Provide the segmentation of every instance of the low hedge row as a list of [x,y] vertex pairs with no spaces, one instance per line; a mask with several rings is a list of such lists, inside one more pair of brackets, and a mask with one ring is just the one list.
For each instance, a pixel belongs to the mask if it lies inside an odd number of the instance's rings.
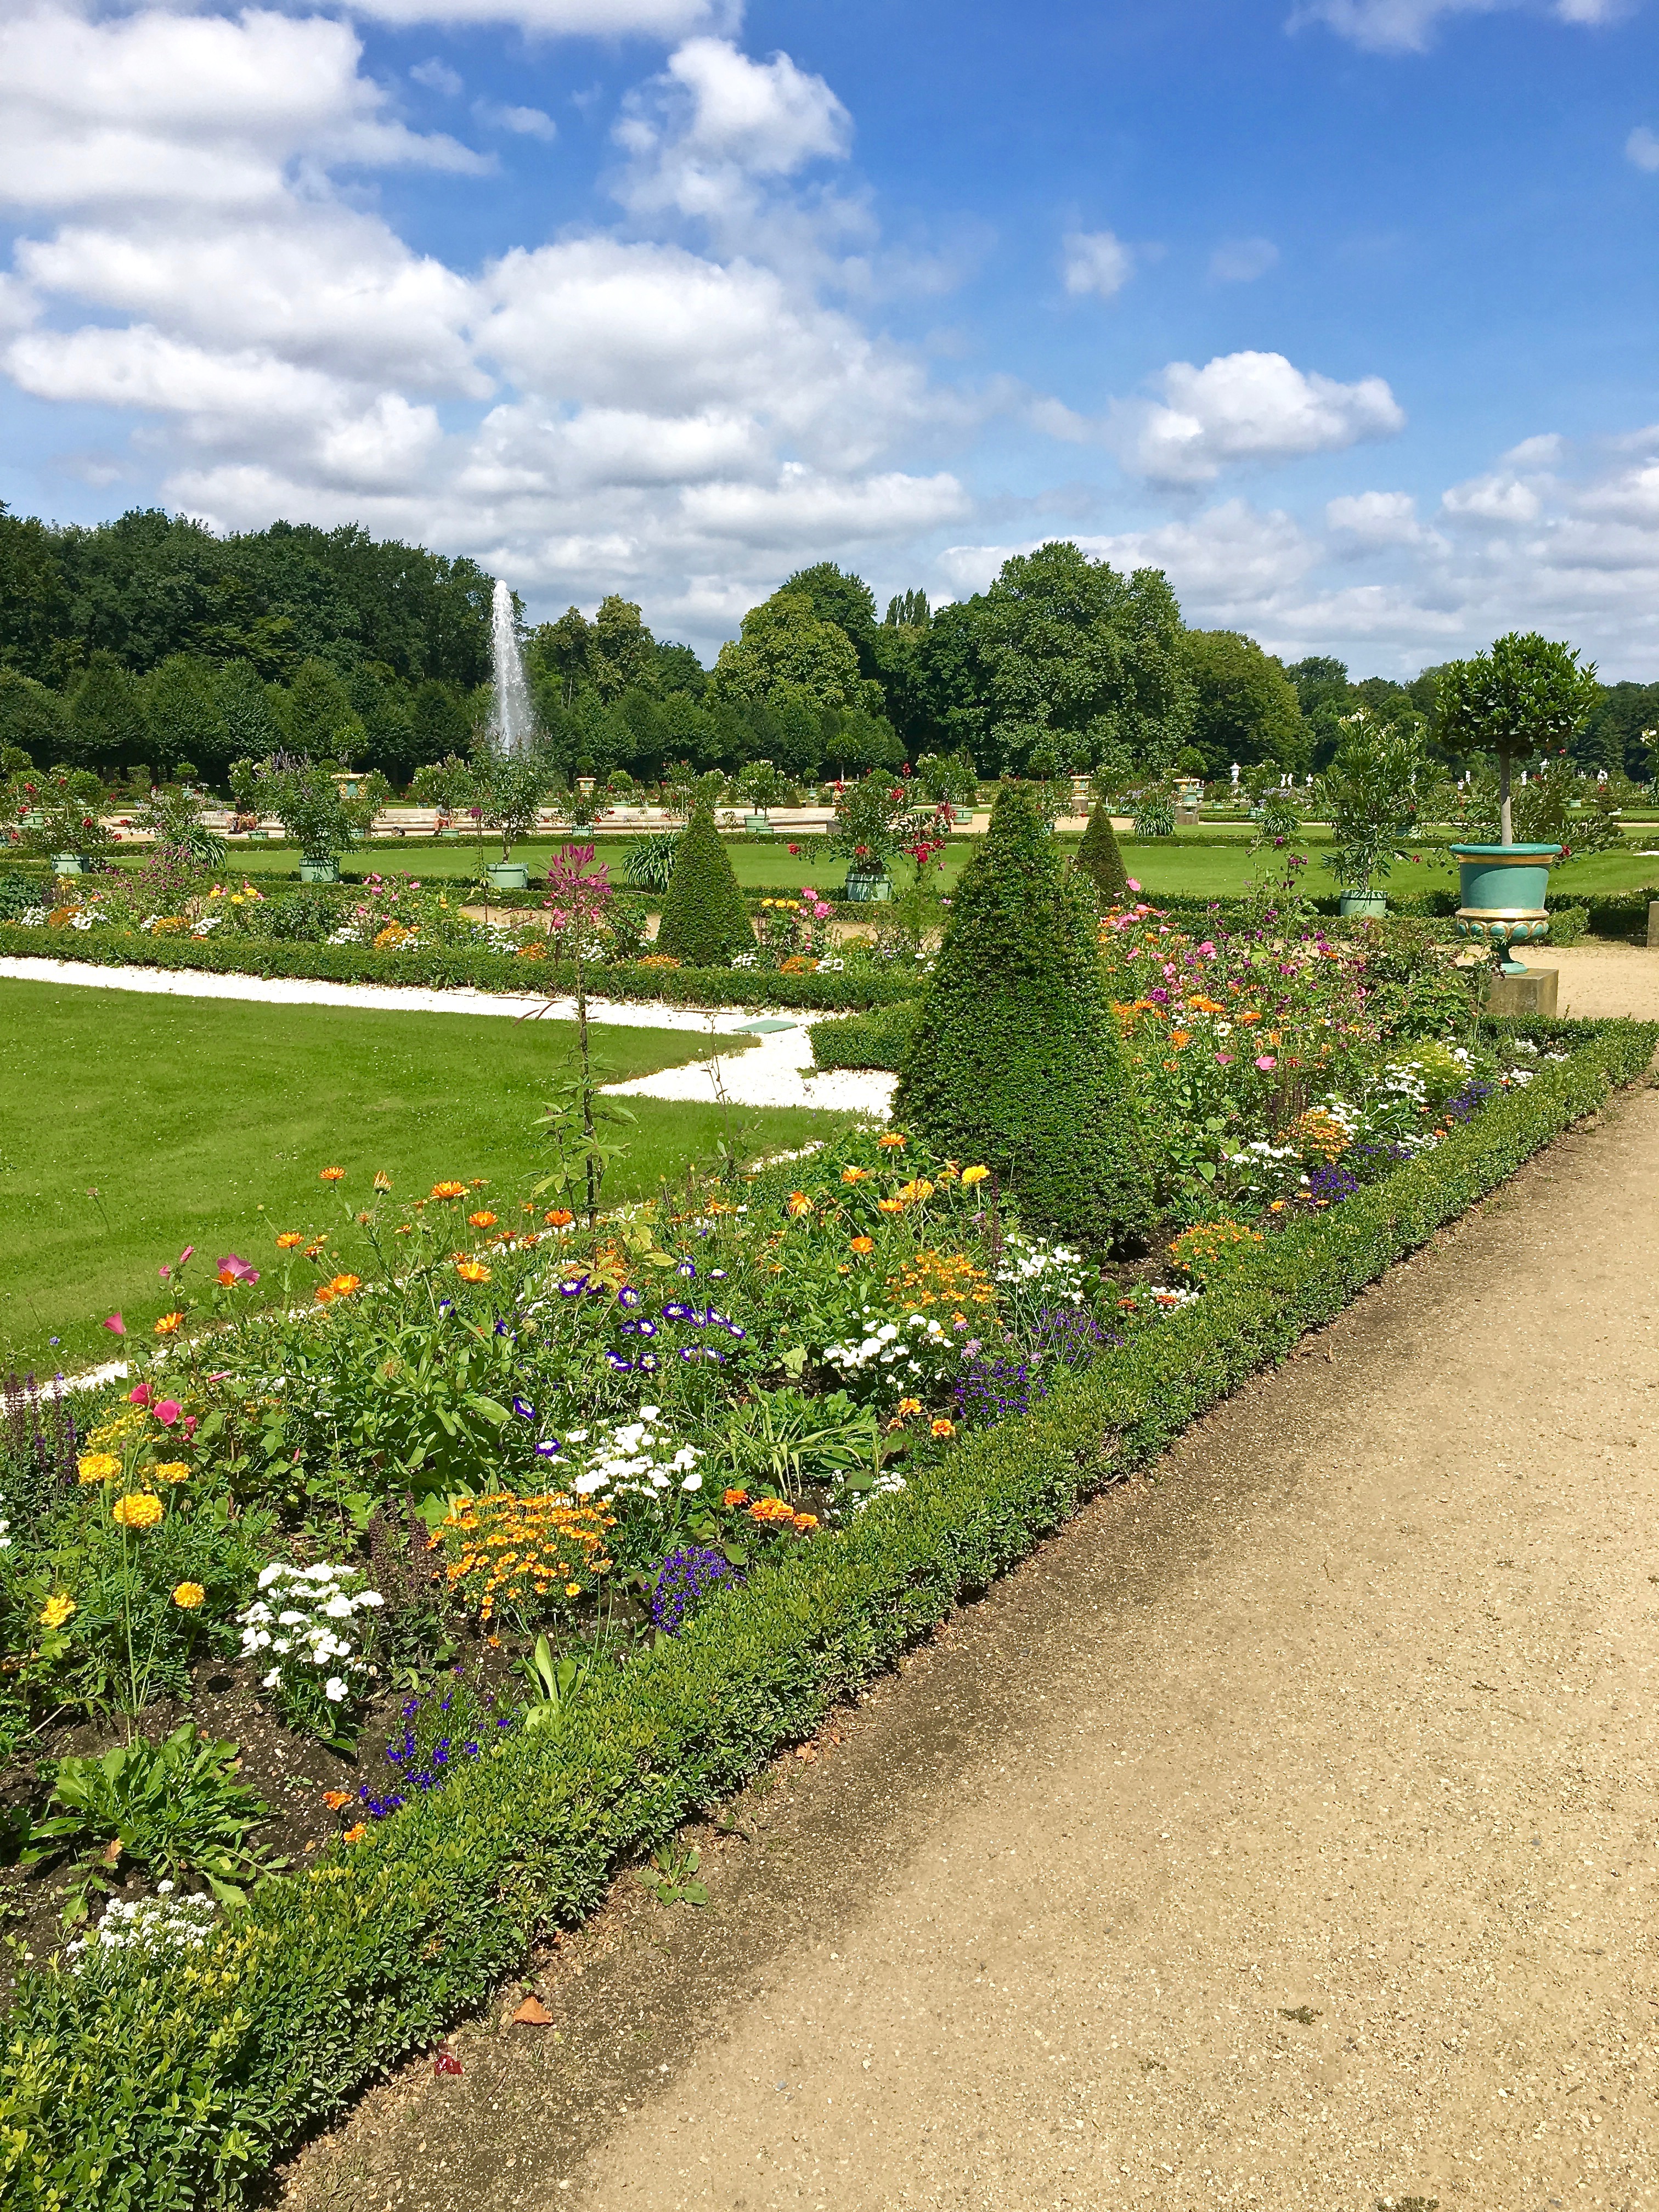
[[872,1070],[898,1073],[921,1010],[921,1000],[908,998],[874,1010],[815,1024],[811,1030],[814,1065],[820,1070]]
[[1483,1195],[1652,1059],[1659,1025],[1529,1024],[1542,1037],[1571,1033],[1579,1049],[1382,1183],[1271,1239],[1200,1301],[1109,1355],[1025,1416],[973,1437],[908,1487],[707,1606],[680,1636],[643,1654],[544,1731],[513,1739],[435,1796],[414,1802],[356,1847],[263,1887],[209,1946],[106,1978],[36,1971],[24,1979],[0,2069],[0,2195],[20,2212],[197,2212],[243,2203],[259,2176],[301,2136],[490,1995],[544,1925],[576,1920],[596,1904],[613,1869],[735,1788],[779,1747],[812,1732],[830,1706],[1030,1552],[1104,1481],[1150,1463],[1183,1428]]
[[[379,951],[373,947],[242,939],[140,939],[107,931],[36,930],[0,926],[0,957],[49,957],[95,965],[438,988],[467,988],[489,992],[546,992],[556,996],[574,990],[574,971],[569,963],[549,960],[535,962],[465,948],[428,948]],[[914,975],[811,974],[794,975],[718,969],[653,969],[636,963],[588,971],[593,997],[690,1007],[849,1010],[883,1006],[915,994]]]

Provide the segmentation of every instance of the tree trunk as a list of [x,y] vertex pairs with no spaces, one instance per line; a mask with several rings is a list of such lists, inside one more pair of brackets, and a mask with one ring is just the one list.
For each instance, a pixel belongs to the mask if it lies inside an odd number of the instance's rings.
[[1514,845],[1510,781],[1511,769],[1510,757],[1506,753],[1500,753],[1499,760],[1500,805],[1499,809],[1500,845],[1506,848]]

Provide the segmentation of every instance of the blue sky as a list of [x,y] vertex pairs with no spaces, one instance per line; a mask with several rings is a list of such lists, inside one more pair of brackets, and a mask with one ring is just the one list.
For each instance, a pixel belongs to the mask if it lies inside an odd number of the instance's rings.
[[1065,534],[1122,564],[1165,567],[1190,621],[1246,629],[1281,653],[1338,652],[1359,672],[1405,672],[1521,624],[1572,638],[1612,676],[1659,676],[1659,429],[1652,247],[1659,183],[1659,8],[1652,1],[1197,0],[1032,9],[975,0],[398,0],[240,12],[74,8],[0,3],[0,495],[17,508],[85,520],[154,501],[237,528],[283,515],[416,537],[506,574],[538,615],[618,588],[707,653],[793,565],[828,555],[860,568],[880,596],[919,582],[938,599],[981,586],[1008,551]]

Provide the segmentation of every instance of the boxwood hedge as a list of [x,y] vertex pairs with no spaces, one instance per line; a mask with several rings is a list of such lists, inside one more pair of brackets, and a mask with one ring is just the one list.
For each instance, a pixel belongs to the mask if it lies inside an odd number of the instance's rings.
[[1526,1158],[1650,1065],[1659,1026],[1625,1023],[1512,1024],[1577,1048],[1387,1181],[1274,1237],[1205,1298],[1116,1350],[1021,1418],[972,1437],[908,1487],[706,1606],[678,1638],[645,1653],[544,1732],[516,1738],[347,1850],[267,1885],[203,1948],[85,1975],[35,1970],[23,1980],[0,2067],[0,2196],[19,2212],[194,2212],[244,2203],[262,2174],[305,2133],[489,1995],[549,1922],[574,1921],[595,1905],[613,1868],[734,1788],[775,1749],[814,1730],[829,1707],[1025,1555],[1104,1482],[1151,1462],[1183,1427],[1339,1311],[1361,1288],[1510,1176]]

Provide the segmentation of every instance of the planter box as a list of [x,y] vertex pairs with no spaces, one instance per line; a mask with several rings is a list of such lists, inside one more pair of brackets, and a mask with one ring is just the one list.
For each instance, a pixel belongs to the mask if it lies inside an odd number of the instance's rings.
[[891,879],[884,874],[860,874],[849,872],[845,882],[844,897],[850,903],[883,902],[890,902],[893,890]]
[[338,861],[335,859],[301,859],[299,872],[301,882],[313,884],[332,884],[340,881]]
[[747,834],[758,836],[771,836],[775,834],[772,824],[767,816],[757,814],[748,814],[744,817],[743,828]]
[[1386,894],[1369,891],[1341,891],[1339,896],[1339,915],[1343,917],[1382,918],[1387,912]]
[[484,871],[485,879],[491,887],[499,890],[523,890],[528,888],[528,871],[526,863],[507,861],[486,865]]

